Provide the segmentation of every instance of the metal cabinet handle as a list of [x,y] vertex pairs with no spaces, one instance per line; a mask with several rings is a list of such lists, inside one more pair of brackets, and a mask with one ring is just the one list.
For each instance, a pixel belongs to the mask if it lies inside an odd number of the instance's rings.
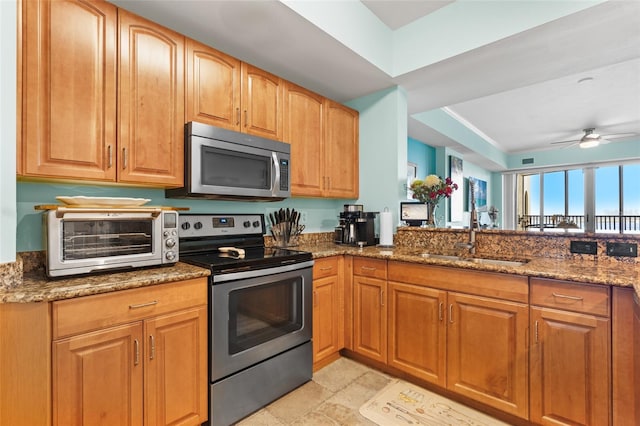
[[108,168],[111,168],[113,164],[112,147],[112,145],[108,145],[107,149],[108,153]]
[[579,301],[583,300],[583,297],[566,295],[560,294],[554,292],[552,294],[554,297],[567,299],[572,300]]
[[240,123],[241,118],[240,107],[236,108],[236,124],[239,125]]
[[449,306],[449,322],[452,323],[453,323],[453,314],[452,312],[453,306],[451,303]]
[[134,365],[138,365],[139,363],[140,349],[140,345],[138,339],[134,339]]
[[129,309],[136,309],[144,307],[152,306],[157,304],[159,302],[156,300],[153,301],[139,304],[137,304],[129,305]]
[[155,339],[153,335],[151,335],[149,336],[150,348],[150,360],[153,360],[155,357]]
[[127,168],[127,151],[126,147],[123,147],[122,151],[123,155],[123,170]]
[[247,127],[248,127],[248,112],[245,108],[244,113],[245,119],[244,126]]
[[381,306],[385,306],[384,301],[384,290],[381,290],[381,295],[380,302]]
[[439,321],[442,321],[443,319],[443,313],[444,303],[442,302],[439,303],[438,312],[438,317]]
[[535,343],[537,344],[539,341],[539,323],[536,319],[534,329]]
[[317,293],[314,289],[313,294],[313,306],[316,307],[317,307]]

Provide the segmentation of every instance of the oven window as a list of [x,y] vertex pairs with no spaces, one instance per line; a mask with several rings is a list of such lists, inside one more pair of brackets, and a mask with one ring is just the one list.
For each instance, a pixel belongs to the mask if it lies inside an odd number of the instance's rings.
[[235,354],[290,333],[302,328],[302,277],[298,277],[273,283],[231,291],[229,295],[229,354]]
[[125,220],[77,220],[64,220],[62,224],[63,234],[63,244],[62,251],[64,260],[90,259],[123,255],[142,254],[153,253],[153,219]]
[[271,165],[272,161],[270,157],[263,155],[258,155],[215,148],[204,146],[202,149],[201,179],[203,185],[240,188],[247,188],[269,190],[271,189]]

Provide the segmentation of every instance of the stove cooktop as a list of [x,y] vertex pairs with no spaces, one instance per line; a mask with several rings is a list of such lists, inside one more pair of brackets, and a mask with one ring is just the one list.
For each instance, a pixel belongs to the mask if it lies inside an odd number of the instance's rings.
[[312,254],[308,252],[280,248],[258,247],[252,248],[244,248],[245,252],[244,257],[237,256],[232,253],[216,251],[210,252],[191,254],[180,257],[180,261],[202,267],[209,268],[212,273],[216,274],[236,272],[240,270],[254,269],[263,269],[288,264],[304,262],[312,259]]

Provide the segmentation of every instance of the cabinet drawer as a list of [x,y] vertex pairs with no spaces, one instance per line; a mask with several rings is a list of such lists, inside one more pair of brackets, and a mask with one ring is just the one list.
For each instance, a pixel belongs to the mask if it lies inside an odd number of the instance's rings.
[[353,262],[353,274],[356,275],[377,278],[386,279],[387,275],[387,264],[386,260],[375,259],[356,257],[354,257]]
[[313,280],[330,276],[334,276],[338,274],[339,261],[339,257],[329,257],[327,258],[315,259],[313,270]]
[[190,307],[207,304],[207,278],[194,279],[151,286],[147,287],[52,302],[53,334],[53,339],[56,339],[118,324],[122,324]]
[[560,309],[609,317],[610,313],[609,306],[609,287],[605,286],[582,284],[577,284],[572,282],[537,278],[531,278],[531,295],[530,304],[535,305]]

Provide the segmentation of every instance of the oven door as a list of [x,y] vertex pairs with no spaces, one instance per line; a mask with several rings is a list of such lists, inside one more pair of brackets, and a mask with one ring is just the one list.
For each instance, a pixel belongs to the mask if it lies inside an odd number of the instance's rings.
[[211,312],[210,338],[211,368],[212,383],[216,381],[311,340],[312,330],[312,261],[297,264],[254,271],[249,271],[213,277],[210,308]]

